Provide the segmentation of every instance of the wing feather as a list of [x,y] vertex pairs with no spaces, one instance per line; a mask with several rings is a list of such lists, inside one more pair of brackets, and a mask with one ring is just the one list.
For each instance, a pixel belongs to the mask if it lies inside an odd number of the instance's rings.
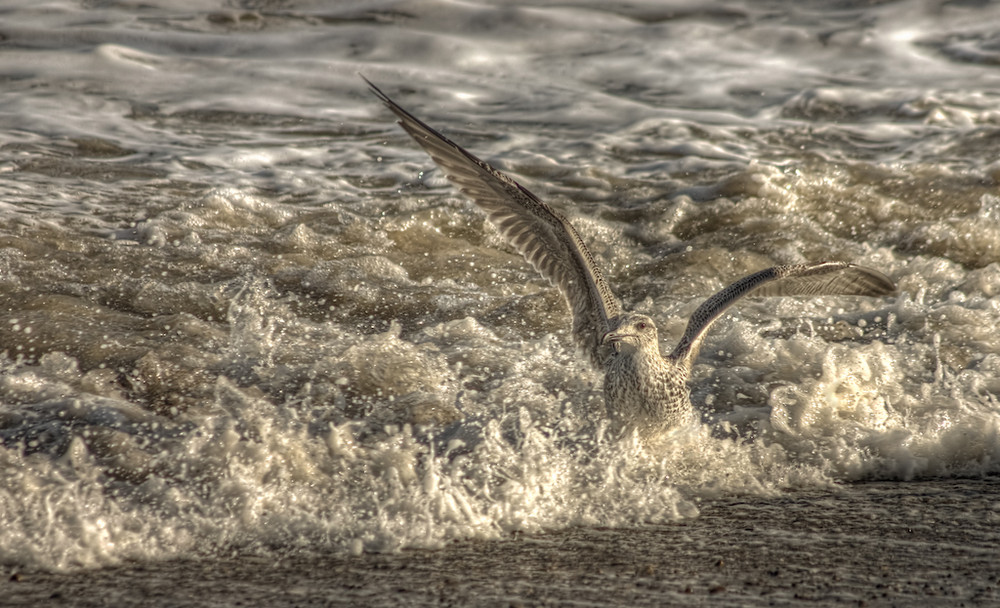
[[895,293],[896,287],[892,280],[877,270],[843,262],[820,262],[822,263],[776,266],[741,278],[709,298],[693,314],[683,335],[670,357],[689,366],[697,355],[706,332],[714,321],[741,298],[747,296],[807,296],[840,295],[879,296]]
[[575,340],[597,367],[603,364],[601,338],[609,329],[608,320],[621,312],[620,305],[607,284],[592,254],[569,221],[511,178],[470,153],[403,109],[372,83],[365,79],[374,94],[400,119],[399,124],[431,157],[453,183],[482,209],[508,242],[516,248],[540,274],[561,290],[573,313],[573,332]]

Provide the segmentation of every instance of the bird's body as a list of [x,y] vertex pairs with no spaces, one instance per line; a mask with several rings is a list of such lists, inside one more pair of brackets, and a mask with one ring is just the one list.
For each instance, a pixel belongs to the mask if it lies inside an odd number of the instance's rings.
[[605,370],[605,406],[614,427],[621,432],[635,432],[647,439],[694,418],[688,387],[691,366],[709,326],[742,296],[885,295],[896,291],[893,282],[879,271],[843,262],[826,262],[772,267],[739,279],[705,301],[690,318],[688,326],[676,347],[667,357],[662,356],[656,326],[648,316],[623,311],[589,249],[569,221],[507,175],[501,173],[407,112],[366,79],[374,94],[400,118],[400,124],[443,170],[487,215],[505,237],[536,269],[562,291],[573,314],[573,337],[594,365]]
[[604,341],[611,344],[613,349],[604,361],[605,381],[604,389],[605,401],[613,432],[626,432],[634,428],[644,436],[653,435],[691,420],[695,414],[689,400],[688,380],[690,368],[682,362],[661,356],[656,326],[648,316],[631,313],[623,313],[611,321],[615,328],[605,335]]

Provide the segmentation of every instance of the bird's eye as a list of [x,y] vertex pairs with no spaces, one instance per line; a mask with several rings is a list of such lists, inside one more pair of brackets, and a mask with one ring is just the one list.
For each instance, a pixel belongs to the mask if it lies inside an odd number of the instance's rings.
[[637,326],[639,328],[637,329],[643,330],[647,329],[648,326],[646,322],[639,322]]

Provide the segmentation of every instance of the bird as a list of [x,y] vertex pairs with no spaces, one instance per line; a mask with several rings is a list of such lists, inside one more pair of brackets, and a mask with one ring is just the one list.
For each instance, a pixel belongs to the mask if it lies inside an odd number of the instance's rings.
[[362,75],[371,92],[398,118],[398,124],[414,139],[458,189],[483,210],[502,235],[541,275],[561,291],[571,311],[573,340],[596,368],[604,372],[604,401],[612,432],[621,436],[634,433],[645,441],[698,419],[691,401],[689,383],[693,365],[709,327],[728,309],[745,296],[824,296],[828,295],[885,296],[896,292],[896,284],[879,270],[843,261],[831,261],[773,266],[740,278],[705,300],[692,314],[677,345],[665,357],[662,353],[657,327],[650,316],[623,310],[591,251],[569,220],[506,174],[477,157],[407,111]]

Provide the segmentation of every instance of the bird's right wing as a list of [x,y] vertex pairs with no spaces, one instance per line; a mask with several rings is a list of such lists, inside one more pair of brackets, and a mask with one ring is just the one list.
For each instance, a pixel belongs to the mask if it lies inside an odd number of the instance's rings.
[[476,157],[400,107],[371,82],[365,79],[374,94],[400,119],[399,123],[454,183],[482,209],[507,240],[525,257],[540,274],[560,289],[572,309],[574,339],[598,368],[603,364],[602,336],[608,331],[608,319],[620,314],[620,307],[590,251],[569,221],[511,178]]
[[731,284],[708,299],[692,315],[684,334],[669,357],[689,367],[697,355],[705,335],[712,323],[743,296],[801,296],[846,295],[877,296],[893,294],[896,289],[894,282],[879,271],[861,266],[842,262],[821,262],[823,263],[776,266],[744,277]]

